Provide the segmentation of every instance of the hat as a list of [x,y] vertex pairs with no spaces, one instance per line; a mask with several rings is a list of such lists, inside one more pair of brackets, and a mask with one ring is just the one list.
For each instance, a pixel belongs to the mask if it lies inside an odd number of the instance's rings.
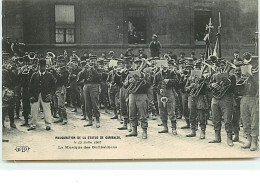
[[38,64],[41,66],[46,66],[46,60],[42,58],[40,58]]
[[76,51],[71,51],[74,53],[76,53]]
[[191,52],[191,55],[195,55],[195,52]]
[[113,51],[109,51],[108,55],[109,54],[114,54],[114,52]]
[[157,38],[159,37],[155,34],[153,34],[153,37]]
[[80,62],[81,66],[85,66],[87,62],[86,61],[82,61]]
[[185,53],[184,52],[180,52],[181,55],[185,55]]
[[138,58],[134,60],[134,63],[138,63],[142,62],[142,60]]
[[239,54],[239,51],[234,51],[235,54]]
[[95,55],[91,55],[89,58],[90,60],[93,59],[97,59],[97,56]]
[[143,50],[145,49],[141,48],[137,51],[145,51]]

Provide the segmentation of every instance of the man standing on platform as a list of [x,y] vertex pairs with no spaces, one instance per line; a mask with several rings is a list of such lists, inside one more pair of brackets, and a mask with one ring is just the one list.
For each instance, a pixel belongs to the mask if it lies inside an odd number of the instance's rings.
[[39,62],[39,71],[34,73],[31,78],[29,85],[29,90],[31,106],[32,122],[30,127],[27,131],[33,130],[36,128],[39,109],[40,104],[42,105],[43,109],[45,122],[46,126],[46,130],[50,130],[52,128],[48,125],[50,125],[52,121],[51,118],[51,113],[50,104],[55,87],[56,83],[56,80],[52,74],[46,71],[46,60],[44,59],[40,59]]
[[159,57],[161,49],[161,45],[159,41],[158,40],[157,41],[158,37],[155,33],[154,35],[153,33],[152,40],[149,45],[149,48],[151,53],[151,57]]

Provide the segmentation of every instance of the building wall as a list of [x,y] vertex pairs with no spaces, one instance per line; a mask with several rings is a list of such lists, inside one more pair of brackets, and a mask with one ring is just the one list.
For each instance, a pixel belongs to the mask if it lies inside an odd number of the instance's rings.
[[[128,7],[143,6],[147,9],[146,25],[147,35],[147,44],[151,37],[153,33],[157,33],[160,40],[163,46],[163,52],[171,50],[178,54],[180,50],[188,53],[192,51],[200,52],[204,50],[204,46],[194,41],[194,10],[208,10],[212,12],[212,21],[214,26],[213,33],[216,34],[218,23],[218,13],[221,12],[222,24],[221,32],[222,38],[222,52],[224,57],[232,54],[234,50],[249,51],[254,51],[254,45],[252,39],[255,35],[258,11],[257,0],[159,0],[67,0],[5,0],[3,3],[3,36],[15,37],[24,42],[28,45],[28,50],[35,49],[42,51],[55,50],[62,53],[63,49],[71,50],[76,49],[81,53],[86,49],[98,54],[104,51],[112,50],[122,52],[129,47],[138,48],[142,47],[147,48],[146,44],[134,45],[129,45],[127,39],[127,16],[126,14]],[[54,8],[55,4],[74,4],[76,21],[75,24],[75,44],[55,44],[55,12]],[[162,35],[158,34],[162,20],[166,21],[166,33]],[[17,14],[21,14],[17,21],[12,21],[12,17]]]

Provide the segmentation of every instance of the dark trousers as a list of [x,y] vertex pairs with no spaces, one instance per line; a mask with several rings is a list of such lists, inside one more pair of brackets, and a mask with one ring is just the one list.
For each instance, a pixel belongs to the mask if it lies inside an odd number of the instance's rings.
[[138,119],[139,119],[141,123],[141,127],[144,129],[146,129],[148,127],[147,114],[148,116],[147,107],[147,94],[130,94],[129,97],[129,119],[130,125],[131,123],[133,127],[137,127],[138,123]]
[[92,118],[92,116],[96,116],[94,117],[98,118],[100,117],[100,113],[98,103],[99,105],[99,99],[100,85],[98,84],[85,84],[83,88],[83,89],[85,104],[86,115],[90,118]]
[[225,95],[224,96],[224,97],[220,99],[217,99],[213,97],[212,100],[211,105],[213,118],[214,130],[221,130],[221,125],[222,115],[223,117],[225,126],[225,130],[228,132],[232,132],[232,124],[233,106],[233,96],[229,94]]
[[14,123],[14,100],[10,101],[9,100],[8,104],[7,104],[4,106],[2,106],[2,123],[4,126],[5,115],[8,114],[10,122],[10,124]]

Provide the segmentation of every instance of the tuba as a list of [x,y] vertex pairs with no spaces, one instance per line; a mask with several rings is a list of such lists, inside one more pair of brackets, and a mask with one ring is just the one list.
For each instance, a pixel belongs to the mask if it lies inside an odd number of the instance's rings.
[[219,73],[221,74],[217,74],[216,78],[218,79],[218,78],[221,80],[217,80],[216,85],[217,83],[217,87],[216,87],[212,89],[213,93],[213,97],[217,99],[221,99],[226,93],[230,88],[231,86],[231,81],[228,77],[228,73]]

